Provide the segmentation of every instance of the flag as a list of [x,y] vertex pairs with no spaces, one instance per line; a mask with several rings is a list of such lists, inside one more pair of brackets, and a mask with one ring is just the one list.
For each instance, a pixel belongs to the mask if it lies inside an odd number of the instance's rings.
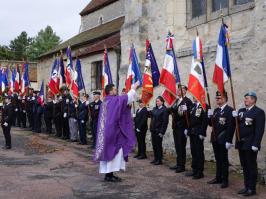
[[28,68],[28,63],[24,63],[22,66],[22,70],[21,85],[21,90],[22,94],[26,94],[25,93],[27,89],[30,85],[29,77]]
[[60,63],[58,75],[59,75],[59,90],[65,83],[66,85],[65,71],[63,58],[61,55],[60,59]]
[[159,85],[160,73],[158,67],[153,51],[151,44],[147,39],[146,42],[146,56],[145,67],[143,75],[143,81],[142,96],[141,98],[144,104],[148,104],[151,99],[152,99],[153,95],[153,88]]
[[9,90],[12,94],[15,90],[16,92],[15,87],[15,82],[16,74],[16,70],[14,67],[11,71],[10,82]]
[[231,75],[230,64],[229,55],[228,51],[229,39],[228,28],[226,24],[222,24],[219,35],[217,48],[215,65],[213,77],[213,81],[217,86],[220,93],[223,93],[224,91],[224,84],[227,82]]
[[44,106],[44,82],[43,80],[41,86],[40,90],[39,95],[37,100],[40,105],[43,106]]
[[78,77],[77,68],[75,67],[76,68],[72,68],[71,77],[72,81],[71,85],[71,89],[74,97],[77,98],[78,98],[79,91],[78,84]]
[[14,89],[15,92],[19,92],[20,90],[20,78],[21,80],[19,65],[18,64],[16,65],[15,74]]
[[128,92],[131,88],[132,84],[135,84],[138,80],[139,82],[139,86],[142,86],[142,78],[139,64],[136,53],[133,43],[130,50],[129,62],[129,66],[127,74],[127,76],[125,84],[126,88],[126,92]]
[[48,86],[50,90],[53,94],[53,95],[57,95],[60,91],[59,90],[59,80],[60,82],[58,74],[59,66],[60,59],[58,58],[57,57],[54,61],[52,68],[50,78],[50,82],[49,80]]
[[163,92],[162,96],[169,105],[172,105],[176,99],[177,90],[176,88],[176,84],[180,82],[180,78],[176,60],[173,43],[174,36],[170,33],[169,33],[166,40],[167,43],[166,48],[166,52],[164,60],[164,64],[161,73],[160,80],[160,84],[161,84],[166,88]]
[[66,51],[67,61],[67,65],[65,70],[65,74],[66,84],[69,89],[71,86],[72,80],[73,64],[71,53],[71,50],[69,46]]
[[1,71],[2,75],[2,81],[1,81],[2,83],[1,88],[3,93],[6,89],[7,87],[8,89],[8,83],[9,85],[8,80],[8,66],[6,67],[2,67]]
[[202,61],[202,43],[199,37],[197,36],[195,40],[193,42],[193,52],[191,68],[190,75],[189,74],[188,90],[199,102],[205,111],[206,109],[206,97],[205,88],[204,75]]
[[85,88],[82,72],[80,59],[77,58],[76,63],[76,70],[78,75],[77,79],[78,91],[83,90],[81,89],[85,89]]
[[112,75],[111,73],[109,61],[107,49],[105,49],[104,52],[104,56],[103,60],[104,64],[103,63],[102,78],[102,84],[103,96],[105,96],[105,94],[104,90],[106,85],[111,84],[113,83],[112,79]]

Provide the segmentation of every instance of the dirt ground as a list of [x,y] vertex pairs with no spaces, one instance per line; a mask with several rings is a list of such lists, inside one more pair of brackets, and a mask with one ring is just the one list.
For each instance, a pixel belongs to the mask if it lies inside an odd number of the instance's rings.
[[[182,198],[199,199],[208,198],[213,199],[224,198],[244,198],[235,194],[242,186],[242,177],[235,174],[230,175],[230,187],[222,190],[216,185],[208,185],[206,182],[213,178],[211,164],[206,164],[205,178],[198,180],[193,180],[181,174],[177,174],[172,171],[168,167],[171,161],[159,166],[153,166],[149,163],[151,159],[145,160],[137,160],[130,157],[126,172],[119,172],[118,175],[124,180],[120,183],[108,183],[103,181],[103,176],[98,173],[98,165],[92,161],[92,152],[88,146],[82,146],[49,136],[43,134],[37,135],[27,131],[16,128],[12,128],[12,138],[13,146],[12,150],[6,150],[0,149],[0,199],[83,199],[87,198],[92,199],[158,199]],[[258,195],[251,198],[266,198],[265,186],[258,185]],[[2,133],[0,133],[0,142],[3,146],[4,140]]]

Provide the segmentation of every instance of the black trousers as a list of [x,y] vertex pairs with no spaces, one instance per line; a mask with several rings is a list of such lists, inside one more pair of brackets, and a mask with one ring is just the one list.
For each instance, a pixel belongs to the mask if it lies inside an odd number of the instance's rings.
[[44,119],[46,127],[46,130],[48,134],[52,134],[52,118],[50,117],[46,117],[45,115]]
[[258,176],[257,165],[257,156],[258,152],[255,152],[251,150],[239,150],[239,152],[240,162],[243,169],[244,178],[244,182],[245,188],[250,189],[255,191],[256,190],[257,174]]
[[92,127],[92,140],[93,144],[92,142],[92,146],[94,149],[96,145],[96,141],[97,127],[97,123],[98,125],[97,121],[92,121],[92,125],[91,123]]
[[228,182],[229,168],[228,152],[226,148],[225,149],[225,144],[219,144],[218,142],[214,142],[212,143],[215,157],[216,163],[216,179],[219,180],[217,181]]
[[205,157],[204,156],[204,140],[201,140],[198,135],[192,134],[190,136],[190,144],[192,159],[192,164],[191,166],[194,174],[203,174],[204,166]]
[[21,124],[20,117],[20,113],[17,109],[17,111],[14,111],[13,125],[16,126],[20,126]]
[[11,147],[11,136],[10,132],[11,128],[10,123],[8,126],[4,126],[2,125],[3,132],[5,139],[5,143],[7,147]]
[[145,131],[141,131],[139,132],[135,131],[138,145],[138,150],[137,155],[142,156],[146,156],[146,142],[145,142],[147,130],[143,130]]
[[33,128],[33,116],[31,111],[27,111],[27,119],[28,117],[29,128]]
[[160,137],[159,137],[157,133],[153,133],[152,131],[151,135],[152,139],[152,144],[154,155],[154,160],[158,161],[162,161],[163,155],[162,143],[163,139]]
[[187,139],[184,133],[185,128],[177,127],[179,128],[173,129],[173,133],[175,148],[177,157],[176,160],[176,166],[180,168],[185,168],[186,160],[186,147]]
[[62,135],[62,128],[61,117],[55,117],[54,120],[55,128],[56,132],[56,136],[59,137],[63,136]]
[[79,131],[80,143],[83,144],[87,144],[87,140],[86,129],[86,122],[82,123],[79,119],[78,123]]
[[21,111],[20,114],[20,120],[23,128],[26,128],[26,116],[27,118],[26,112]]
[[62,123],[63,121],[63,138],[68,139],[70,138],[69,129],[69,123],[68,118],[63,118]]
[[36,131],[37,133],[41,133],[42,121],[42,114],[38,114],[40,113],[36,114]]

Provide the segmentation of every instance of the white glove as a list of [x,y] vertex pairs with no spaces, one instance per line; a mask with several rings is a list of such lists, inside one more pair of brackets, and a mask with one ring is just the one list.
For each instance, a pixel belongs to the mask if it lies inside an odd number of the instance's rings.
[[69,103],[69,99],[66,99],[66,103],[68,104]]
[[8,125],[8,123],[6,121],[3,125],[7,127]]
[[86,104],[87,107],[89,105],[89,101],[86,101],[85,105]]
[[181,110],[183,111],[187,111],[187,106],[185,105],[181,105]]
[[18,97],[19,101],[21,98],[19,95]]
[[255,152],[259,151],[258,150],[258,147],[252,146],[252,150]]
[[56,104],[56,102],[57,101],[53,100],[53,104]]
[[29,97],[26,99],[30,100],[30,97]]
[[16,112],[19,110],[16,108],[15,111]]
[[65,119],[67,117],[67,113],[64,113],[63,116]]
[[206,138],[202,135],[199,135],[199,137],[202,141],[203,140]]
[[23,109],[23,113],[26,113],[25,109],[24,111]]
[[83,120],[81,120],[81,123],[85,123],[85,121]]
[[187,138],[188,134],[187,136],[188,133],[188,130],[186,129],[184,130],[184,134]]
[[141,131],[137,128],[136,131],[139,132]]
[[228,142],[225,143],[225,148],[228,150],[230,150],[233,145],[234,144],[232,144]]
[[208,109],[208,118],[212,117],[213,115],[213,109]]
[[35,100],[35,97],[32,97],[32,100]]
[[159,137],[163,138],[163,134],[161,133],[158,134]]
[[77,106],[79,105],[75,104],[75,108],[79,107]]
[[233,111],[232,112],[232,116],[234,117],[238,117],[238,112],[239,111],[235,110]]
[[135,115],[137,114],[133,113],[133,118],[137,116]]

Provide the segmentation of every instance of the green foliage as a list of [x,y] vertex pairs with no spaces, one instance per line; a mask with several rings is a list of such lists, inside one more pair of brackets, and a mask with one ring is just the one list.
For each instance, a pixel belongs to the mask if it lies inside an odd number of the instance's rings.
[[8,46],[1,46],[0,44],[0,59],[3,60],[8,60],[12,59],[14,55],[13,53]]
[[44,30],[42,29],[34,39],[29,49],[28,53],[30,60],[37,60],[38,57],[42,54],[50,50],[56,46],[60,43],[60,37],[56,35],[51,26],[47,26]]

